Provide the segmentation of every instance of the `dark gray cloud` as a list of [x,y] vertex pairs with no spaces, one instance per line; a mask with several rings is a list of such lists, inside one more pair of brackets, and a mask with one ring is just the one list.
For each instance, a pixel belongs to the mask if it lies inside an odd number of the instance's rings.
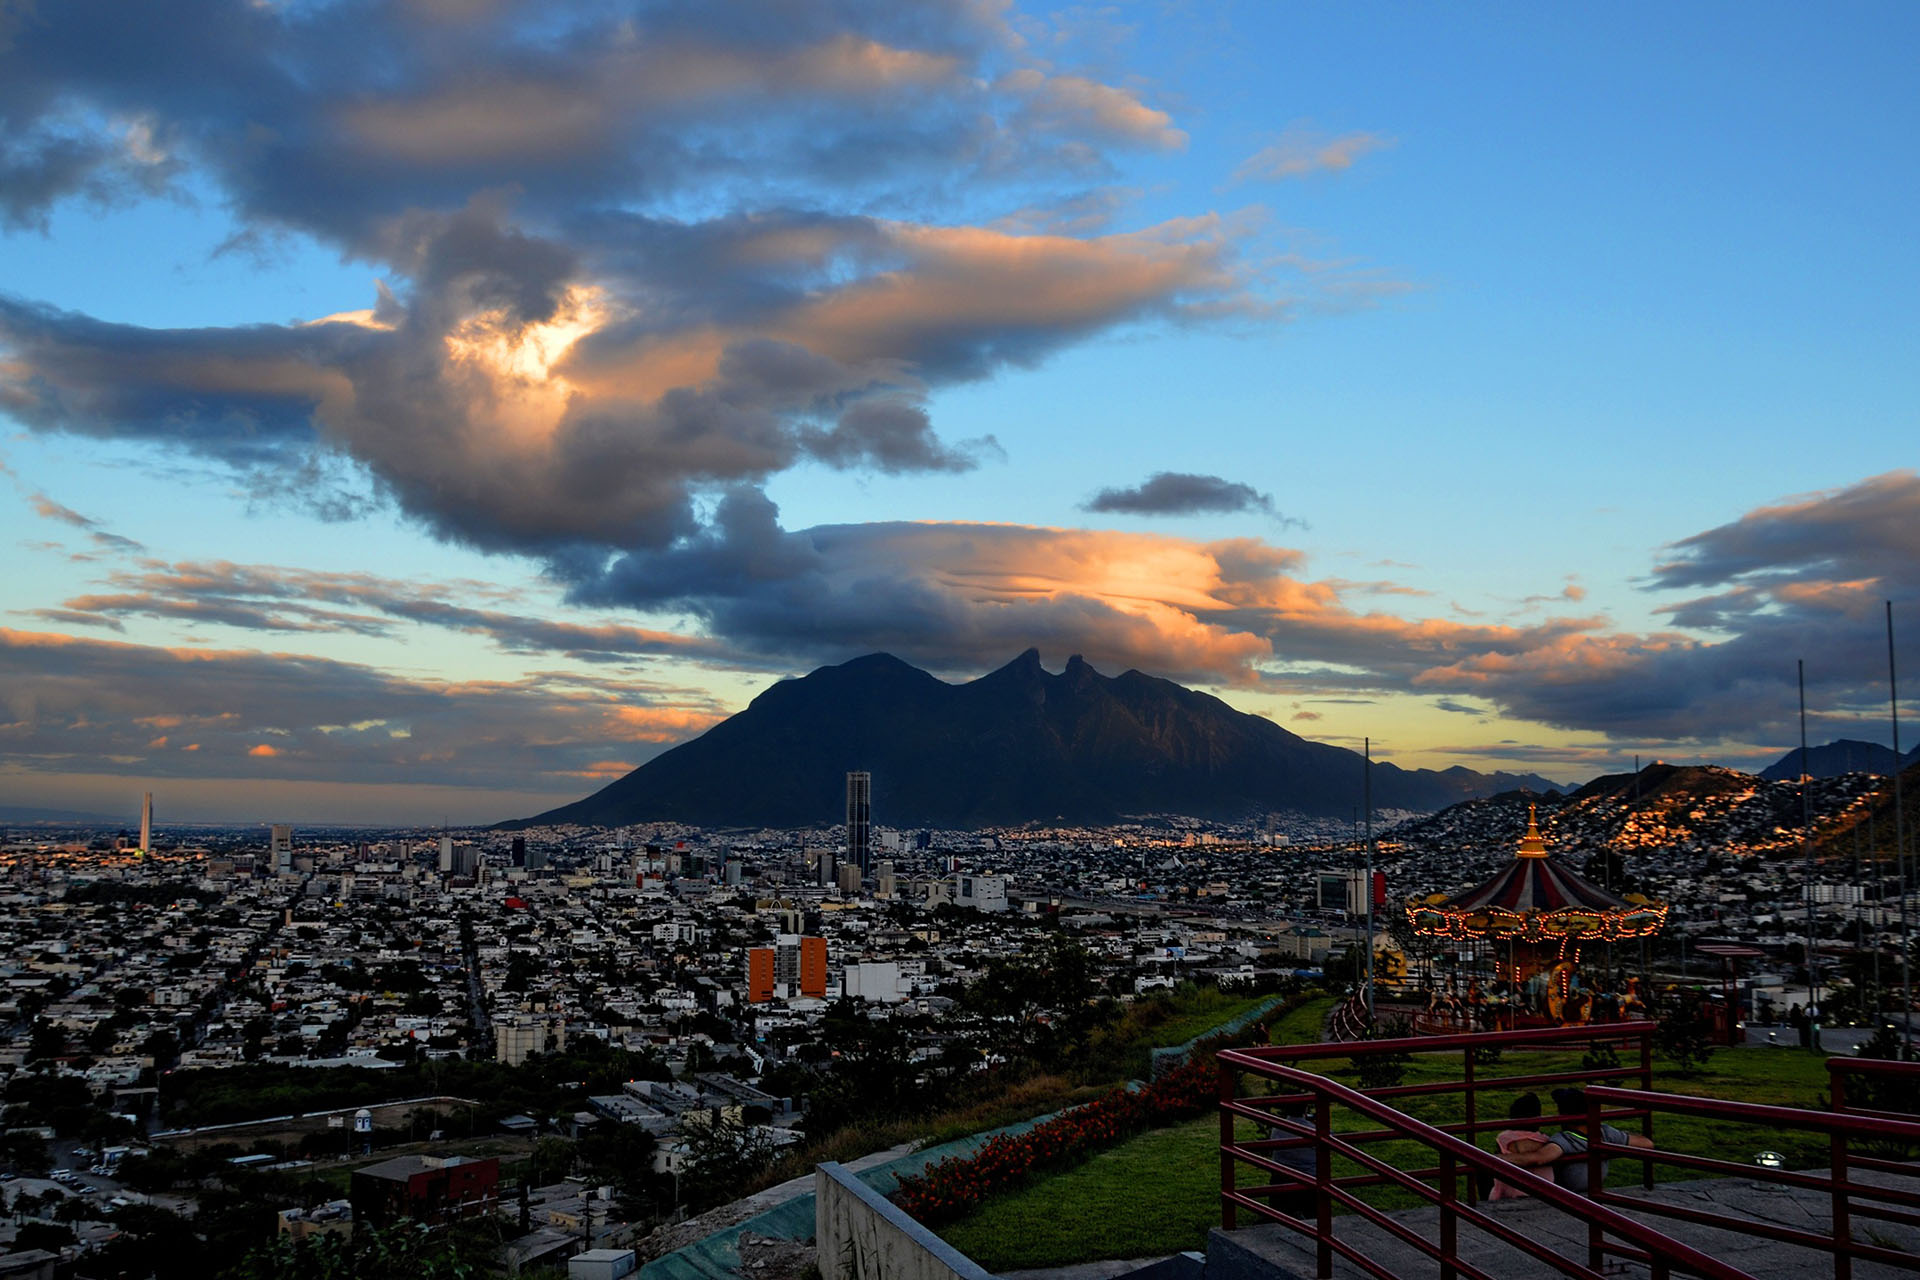
[[434,583],[404,582],[363,573],[338,573],[223,562],[163,564],[148,560],[139,567],[109,573],[102,584],[110,589],[71,597],[59,608],[36,611],[46,620],[121,628],[123,618],[149,617],[267,632],[338,632],[391,637],[406,623],[483,636],[507,651],[525,654],[558,654],[583,661],[612,662],[660,656],[752,666],[753,656],[712,640],[612,623],[576,623],[473,606],[474,599],[500,594],[485,584],[468,581]]
[[[1885,604],[1891,600],[1898,617],[1911,618],[1920,593],[1920,476],[1897,472],[1766,507],[1673,544],[1647,581],[1648,590],[1707,589],[1710,593],[1661,606],[1678,631],[1655,635],[1571,634],[1532,655],[1480,655],[1435,668],[1420,677],[1428,687],[1480,694],[1512,715],[1570,728],[1596,730],[1615,737],[1681,743],[1787,743],[1797,736],[1796,660],[1805,659],[1810,712],[1836,729],[1881,719],[1887,706]],[[1901,669],[1920,661],[1920,619],[1913,619],[1899,633]]]
[[1258,512],[1282,519],[1284,523],[1300,523],[1277,515],[1272,498],[1249,485],[1210,475],[1161,471],[1133,488],[1105,488],[1084,504],[1083,509],[1096,513],[1160,515],[1223,514],[1241,512]]
[[145,777],[359,782],[395,776],[423,785],[568,793],[594,786],[711,724],[721,713],[699,691],[624,678],[613,682],[556,673],[503,682],[411,680],[356,664],[286,654],[180,649],[0,630],[0,749],[13,769],[31,774],[112,773]]
[[1114,326],[1212,311],[1241,296],[1233,227],[1206,217],[1130,235],[1031,234],[912,219],[931,183],[950,217],[1072,184],[1111,147],[1169,145],[1167,120],[1132,92],[1026,62],[993,7],[959,0],[900,6],[841,0],[778,6],[698,0],[619,9],[591,1],[446,6],[349,0],[293,5],[197,0],[161,7],[77,1],[9,9],[0,22],[0,184],[16,223],[81,190],[150,189],[186,173],[223,192],[242,225],[235,242],[307,234],[388,271],[376,306],[322,323],[153,332],[0,297],[0,410],[36,429],[139,439],[228,464],[261,494],[306,493],[320,515],[348,519],[364,508],[350,486],[305,484],[308,473],[349,462],[381,494],[440,534],[482,548],[548,557],[666,547],[694,531],[703,498],[806,461],[892,473],[966,470],[997,446],[943,442],[926,409],[937,387],[1023,365]]

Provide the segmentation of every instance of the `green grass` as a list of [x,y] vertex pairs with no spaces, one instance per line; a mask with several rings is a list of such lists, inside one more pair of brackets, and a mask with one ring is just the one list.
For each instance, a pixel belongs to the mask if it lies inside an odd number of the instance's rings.
[[[941,1234],[988,1270],[1051,1266],[1096,1259],[1144,1257],[1204,1247],[1206,1231],[1219,1222],[1219,1118],[1211,1115],[1135,1138],[1072,1170],[998,1198]],[[1822,1059],[1792,1049],[1720,1050],[1696,1077],[1683,1077],[1656,1060],[1654,1087],[1661,1091],[1785,1105],[1818,1106],[1828,1082]],[[1655,1139],[1666,1148],[1744,1162],[1761,1149],[1780,1150],[1793,1168],[1819,1165],[1827,1157],[1824,1141],[1815,1136],[1663,1114],[1655,1120]],[[1510,1049],[1500,1063],[1479,1068],[1483,1078],[1577,1069],[1579,1053],[1521,1053]],[[1276,1043],[1315,1041],[1329,1002],[1315,1002],[1281,1019],[1273,1028]],[[1402,1099],[1404,1110],[1434,1124],[1464,1120],[1464,1102],[1459,1096]],[[1460,1078],[1458,1054],[1433,1056],[1410,1065],[1405,1083]],[[1403,1142],[1373,1144],[1368,1151],[1407,1169],[1428,1163],[1424,1146]],[[1383,1208],[1409,1208],[1421,1201],[1399,1188],[1374,1188],[1367,1199]],[[1483,1119],[1501,1115],[1513,1094],[1491,1090],[1479,1100]],[[1608,1185],[1638,1185],[1638,1163],[1615,1161]],[[1354,1076],[1346,1060],[1329,1060],[1316,1068],[1350,1085]],[[1659,1181],[1678,1181],[1693,1174],[1670,1166],[1655,1166]],[[1355,1117],[1336,1112],[1336,1130],[1371,1127]],[[1359,1172],[1357,1165],[1336,1160],[1335,1174]],[[1256,1175],[1243,1165],[1239,1177],[1244,1184]],[[1242,1137],[1256,1137],[1251,1124],[1241,1124]],[[1480,1138],[1482,1148],[1492,1147],[1491,1132]]]

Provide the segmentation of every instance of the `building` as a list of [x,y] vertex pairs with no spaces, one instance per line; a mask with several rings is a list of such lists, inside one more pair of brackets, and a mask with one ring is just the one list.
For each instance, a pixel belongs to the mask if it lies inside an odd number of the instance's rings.
[[406,1219],[434,1227],[489,1215],[498,1204],[499,1158],[478,1159],[458,1156],[441,1157],[412,1155],[394,1158],[353,1172],[350,1195],[354,1220],[383,1227]]
[[521,836],[514,836],[511,841],[511,847],[510,866],[517,868],[524,868],[527,864],[527,847],[525,837]]
[[843,976],[844,994],[849,998],[871,1003],[896,1004],[904,999],[900,989],[900,967],[897,961],[865,962],[846,965]]
[[153,794],[149,792],[143,794],[139,849],[143,855],[151,851],[151,845],[153,810]]
[[851,771],[846,774],[846,861],[858,866],[863,878],[871,871],[871,774],[866,771]]
[[636,1252],[631,1249],[603,1249],[587,1250],[568,1259],[567,1270],[569,1280],[620,1280],[636,1270]]
[[335,1200],[314,1209],[293,1208],[280,1210],[277,1215],[279,1234],[290,1236],[296,1241],[318,1236],[335,1235],[350,1237],[354,1228],[351,1202],[347,1200]]
[[506,1066],[522,1065],[530,1055],[557,1051],[565,1047],[565,1022],[563,1018],[548,1018],[520,1015],[495,1020],[496,1058]]
[[837,870],[837,887],[842,895],[853,895],[859,892],[862,882],[861,868],[852,863],[844,863]]
[[776,947],[748,949],[748,998],[750,1003],[764,1003],[773,999],[808,998],[825,999],[828,968],[827,942],[822,936],[780,935]]
[[1352,869],[1342,872],[1323,871],[1319,873],[1317,883],[1317,904],[1323,910],[1364,911],[1366,906],[1366,871],[1359,869]]
[[998,912],[1007,910],[1006,877],[998,876],[962,875],[957,880],[955,899],[956,905],[981,911]]
[[773,999],[775,979],[775,948],[749,948],[747,969],[748,999],[750,1003],[765,1003]]
[[273,824],[270,830],[270,862],[277,874],[288,874],[292,872],[293,828],[290,824]]
[[444,835],[439,839],[438,854],[438,871],[444,875],[452,875],[455,870],[455,861],[454,842],[452,837]]

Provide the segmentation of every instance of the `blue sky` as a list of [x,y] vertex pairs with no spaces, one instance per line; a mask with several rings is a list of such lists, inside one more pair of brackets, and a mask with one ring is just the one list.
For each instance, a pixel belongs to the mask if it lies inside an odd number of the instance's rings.
[[[739,706],[769,680],[880,647],[959,679],[1037,646],[1197,683],[1310,737],[1381,744],[1401,764],[1521,767],[1576,781],[1639,754],[1757,764],[1791,739],[1793,659],[1808,657],[1818,737],[1884,734],[1883,600],[1910,612],[1920,580],[1920,480],[1915,479],[1916,33],[1911,6],[1485,7],[1153,4],[1027,10],[966,3],[540,6],[441,0],[268,6],[193,0],[159,33],[103,2],[18,18],[0,69],[0,455],[9,559],[0,802],[106,807],[154,787],[184,816],[491,820],[585,792]],[[1196,478],[1171,505],[1143,486],[1160,472]]]

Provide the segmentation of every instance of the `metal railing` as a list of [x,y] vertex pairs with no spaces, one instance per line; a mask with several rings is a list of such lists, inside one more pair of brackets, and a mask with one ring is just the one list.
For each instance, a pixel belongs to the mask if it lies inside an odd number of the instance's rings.
[[[1875,1110],[1848,1110],[1844,1102],[1847,1077],[1868,1075],[1911,1083],[1914,1098],[1920,1099],[1920,1063],[1851,1059],[1828,1060],[1834,1109],[1823,1111],[1604,1087],[1587,1090],[1589,1113],[1585,1123],[1589,1180],[1596,1203],[1628,1205],[1645,1214],[1724,1229],[1833,1255],[1834,1280],[1850,1280],[1856,1258],[1920,1273],[1920,1254],[1854,1238],[1853,1220],[1860,1217],[1920,1228],[1920,1165],[1862,1154],[1855,1143],[1920,1145],[1920,1116]],[[1765,1126],[1768,1130],[1824,1134],[1829,1138],[1829,1163],[1824,1172],[1795,1171],[1691,1153],[1621,1146],[1604,1141],[1600,1113],[1605,1104],[1628,1101],[1656,1112]],[[1750,1179],[1755,1183],[1812,1191],[1828,1197],[1831,1217],[1825,1233],[1607,1191],[1597,1174],[1602,1162],[1618,1155],[1642,1160],[1649,1171],[1657,1164]],[[1877,1185],[1856,1178],[1862,1172],[1914,1181],[1911,1188]],[[1598,1227],[1591,1227],[1592,1247],[1597,1247]]]
[[[1920,1117],[1847,1106],[1848,1078],[1911,1081],[1920,1095],[1920,1065],[1853,1059],[1829,1059],[1835,1110],[1815,1111],[1656,1093],[1651,1087],[1651,1023],[1233,1050],[1219,1053],[1222,1226],[1234,1229],[1242,1212],[1311,1237],[1319,1277],[1330,1277],[1336,1254],[1381,1280],[1399,1280],[1393,1271],[1333,1230],[1336,1208],[1362,1219],[1437,1262],[1443,1280],[1493,1280],[1459,1253],[1463,1223],[1564,1274],[1596,1280],[1608,1256],[1641,1262],[1660,1280],[1676,1269],[1714,1280],[1731,1280],[1746,1274],[1614,1209],[1613,1205],[1826,1252],[1833,1256],[1836,1280],[1849,1280],[1854,1257],[1920,1271],[1920,1258],[1873,1242],[1855,1242],[1849,1229],[1856,1217],[1920,1227],[1920,1194],[1858,1181],[1855,1174],[1920,1177],[1920,1166],[1865,1155],[1856,1148],[1864,1141],[1920,1142]],[[1511,1126],[1509,1119],[1480,1120],[1477,1099],[1485,1091],[1586,1084],[1587,1112],[1559,1118],[1586,1131],[1589,1197],[1474,1146],[1477,1133]],[[1657,1162],[1830,1195],[1834,1227],[1825,1234],[1604,1190],[1603,1164],[1614,1158],[1639,1159],[1649,1189]],[[1680,1114],[1829,1135],[1833,1162],[1825,1174],[1802,1173],[1606,1141],[1606,1123],[1634,1119],[1650,1142],[1655,1113]],[[1567,1257],[1474,1206],[1478,1181],[1497,1179],[1585,1224],[1586,1260]],[[1461,1053],[1461,1078],[1361,1091],[1305,1069],[1304,1063],[1388,1053],[1428,1055]],[[1501,1074],[1476,1061],[1481,1050],[1571,1050],[1599,1042],[1638,1048],[1637,1064]],[[1437,1239],[1413,1229],[1361,1196],[1363,1188],[1395,1187],[1440,1210]],[[1406,1114],[1395,1105],[1400,1098],[1429,1098],[1461,1094],[1465,1119],[1437,1125]],[[1417,1144],[1423,1168],[1401,1168],[1374,1144]],[[1240,1097],[1244,1077],[1275,1081],[1275,1093]],[[1282,1157],[1304,1147],[1313,1152],[1311,1174]],[[1240,1138],[1235,1122],[1253,1121],[1265,1137]],[[1254,1186],[1236,1183],[1243,1165],[1265,1176]],[[1359,1128],[1335,1128],[1335,1110],[1363,1121]],[[1360,1171],[1335,1174],[1336,1158]],[[1280,1114],[1305,1107],[1312,1116]]]

